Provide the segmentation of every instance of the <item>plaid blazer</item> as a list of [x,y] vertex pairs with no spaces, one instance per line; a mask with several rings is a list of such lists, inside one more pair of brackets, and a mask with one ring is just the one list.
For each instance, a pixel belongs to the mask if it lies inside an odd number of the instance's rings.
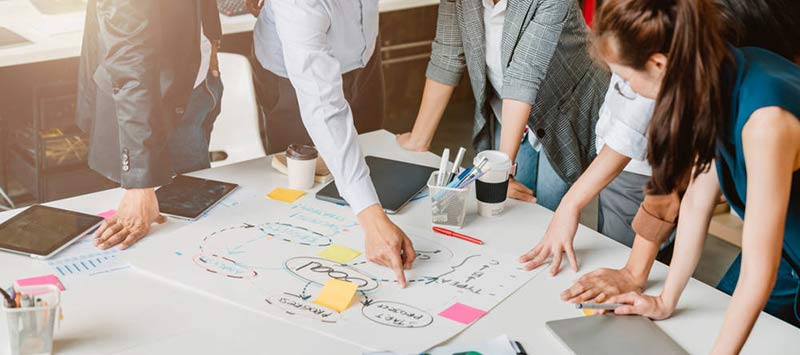
[[[505,73],[501,98],[518,100],[533,105],[528,124],[541,141],[544,152],[559,176],[570,184],[575,182],[596,155],[594,128],[610,77],[607,71],[594,64],[587,51],[588,29],[576,0],[508,0],[501,47],[501,61]],[[473,143],[477,151],[490,149],[492,136],[490,131],[491,113],[488,103],[492,90],[487,78],[482,0],[441,0],[439,7],[437,30],[426,75],[429,79],[452,86],[457,85],[466,67],[476,102],[474,118]]]

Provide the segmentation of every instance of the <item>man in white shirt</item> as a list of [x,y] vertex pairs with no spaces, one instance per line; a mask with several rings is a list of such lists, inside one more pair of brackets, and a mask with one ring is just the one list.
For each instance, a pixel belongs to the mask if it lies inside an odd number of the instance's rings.
[[[362,106],[383,100],[381,86],[377,91],[369,88],[376,75],[380,75],[380,67],[375,65],[379,53],[376,49],[378,30],[378,2],[374,0],[283,0],[265,2],[258,13],[258,20],[254,33],[254,51],[258,62],[273,78],[268,77],[275,100],[280,100],[267,115],[282,125],[291,125],[296,118],[286,112],[298,110],[308,134],[333,174],[338,189],[351,207],[365,233],[366,255],[369,260],[393,269],[402,288],[407,284],[403,270],[410,268],[416,256],[411,242],[404,232],[391,222],[380,205],[357,139],[358,134],[354,123],[360,119],[374,120]],[[355,113],[362,113],[362,117],[354,118]],[[278,135],[294,133],[277,131]],[[379,118],[377,128],[382,124]]]

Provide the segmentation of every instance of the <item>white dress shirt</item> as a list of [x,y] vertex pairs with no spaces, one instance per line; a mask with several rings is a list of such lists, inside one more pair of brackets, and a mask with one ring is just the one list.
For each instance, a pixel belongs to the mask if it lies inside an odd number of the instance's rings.
[[603,103],[600,110],[599,119],[596,126],[596,147],[598,154],[603,146],[607,145],[615,151],[632,159],[624,170],[642,175],[651,176],[651,168],[646,160],[647,148],[647,128],[654,112],[655,101],[636,94],[630,87],[627,82],[617,75],[613,74]]
[[[266,2],[259,17],[255,35],[256,54],[262,66],[277,75],[283,75],[283,70],[295,89],[303,122],[316,147],[332,172],[338,189],[356,214],[379,201],[358,142],[351,109],[344,96],[342,85],[342,73],[365,66],[374,51],[378,30],[378,5],[376,0],[276,0]],[[272,52],[283,54],[277,58]]]
[[[507,6],[507,0],[500,0],[495,4],[493,0],[483,0],[484,12],[485,48],[486,55],[487,75],[490,83],[494,92],[489,100],[490,106],[496,118],[502,123],[502,100],[499,94],[502,90],[504,77],[501,57],[502,49],[502,37],[504,26],[505,14]],[[541,146],[535,134],[528,134],[528,140],[535,150],[539,151]]]
[[212,48],[212,44],[210,40],[206,37],[203,31],[202,25],[201,24],[200,33],[200,46],[201,58],[200,65],[194,86],[194,88],[198,87],[207,77],[210,66]]

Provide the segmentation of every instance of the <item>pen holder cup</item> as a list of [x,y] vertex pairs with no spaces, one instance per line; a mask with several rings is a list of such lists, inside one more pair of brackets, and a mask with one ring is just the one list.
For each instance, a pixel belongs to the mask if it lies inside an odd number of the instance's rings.
[[428,182],[429,195],[431,200],[432,222],[435,225],[462,228],[465,218],[470,188],[466,187],[461,189],[439,186],[436,183],[438,176],[438,172],[433,172]]
[[60,290],[52,284],[17,288],[16,291],[24,295],[29,295],[35,299],[34,307],[6,308],[5,301],[1,301],[3,317],[7,319],[3,323],[7,325],[8,343],[10,347],[10,354],[17,355],[52,354],[53,344],[53,338],[55,322],[60,310]]

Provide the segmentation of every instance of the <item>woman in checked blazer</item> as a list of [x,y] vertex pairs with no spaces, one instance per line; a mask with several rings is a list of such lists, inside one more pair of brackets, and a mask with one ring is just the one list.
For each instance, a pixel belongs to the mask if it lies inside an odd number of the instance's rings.
[[512,198],[538,203],[554,211],[569,187],[581,174],[595,156],[594,128],[610,76],[606,70],[595,65],[587,52],[588,29],[576,0],[441,0],[439,7],[437,30],[426,75],[427,79],[419,112],[412,132],[399,135],[398,142],[408,150],[427,151],[446,105],[466,68],[476,102],[474,117],[473,143],[477,151],[493,148],[502,150],[516,162],[516,176],[509,181],[508,194]]

